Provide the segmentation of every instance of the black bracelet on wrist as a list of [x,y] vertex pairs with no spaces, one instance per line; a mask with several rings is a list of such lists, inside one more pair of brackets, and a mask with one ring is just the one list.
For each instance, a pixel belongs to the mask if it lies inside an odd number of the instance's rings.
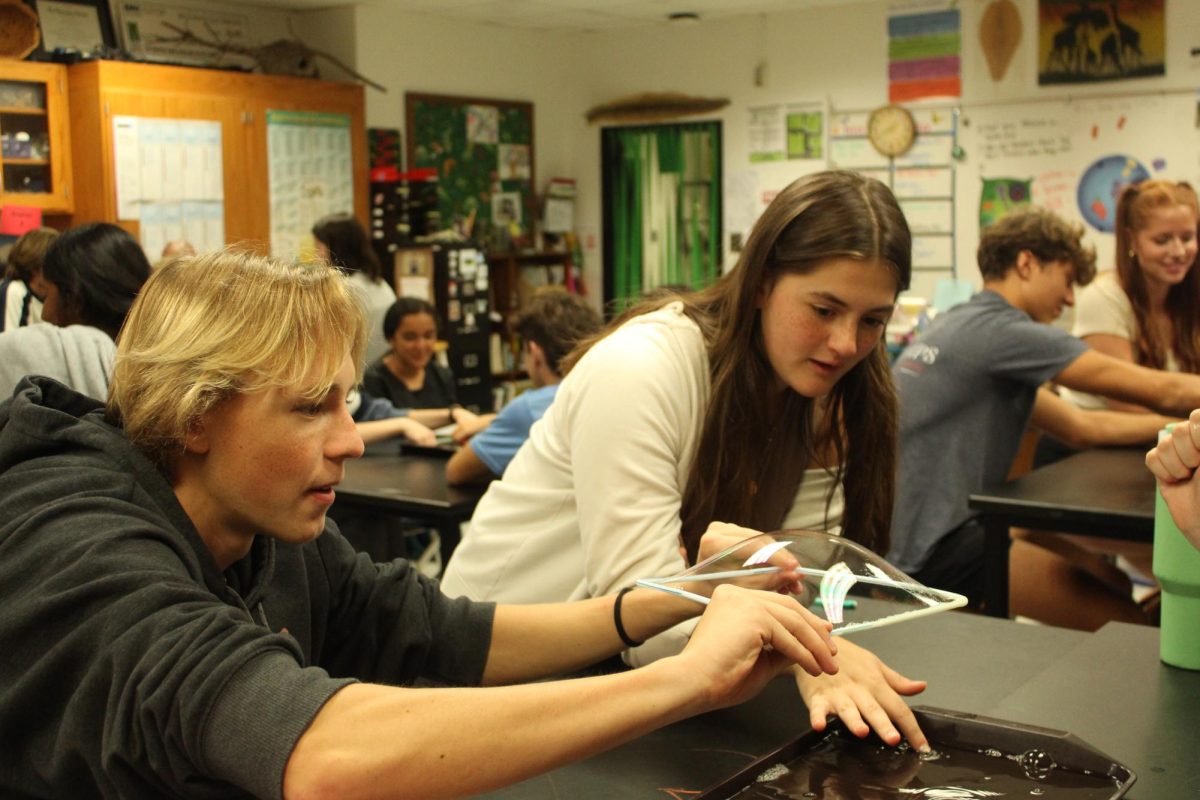
[[635,648],[643,644],[644,642],[632,639],[626,631],[623,625],[621,611],[621,607],[623,598],[628,592],[632,591],[635,587],[630,586],[624,588],[617,594],[613,608],[614,620],[616,631],[624,644],[630,648]]

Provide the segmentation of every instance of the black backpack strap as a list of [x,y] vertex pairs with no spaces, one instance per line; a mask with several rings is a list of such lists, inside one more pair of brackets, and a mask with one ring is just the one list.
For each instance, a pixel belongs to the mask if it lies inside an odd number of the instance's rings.
[[22,305],[19,322],[19,326],[27,326],[29,323],[31,304],[34,296],[31,289],[27,288],[22,303]]
[[[4,331],[6,323],[7,295],[12,282],[12,278],[4,278],[0,280],[0,332]],[[25,313],[23,310],[22,319],[24,319]]]

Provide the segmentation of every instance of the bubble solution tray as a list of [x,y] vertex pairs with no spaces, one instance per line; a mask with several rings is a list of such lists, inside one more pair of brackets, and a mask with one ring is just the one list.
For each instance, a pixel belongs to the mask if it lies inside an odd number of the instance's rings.
[[963,800],[992,797],[1079,800],[1115,800],[1124,796],[1137,778],[1132,771],[1069,733],[969,714],[918,706],[913,709],[934,750],[929,754],[920,754],[905,745],[890,747],[873,735],[860,741],[837,722],[823,732],[810,731],[702,793],[697,800],[792,800],[842,800],[850,797],[865,800]]

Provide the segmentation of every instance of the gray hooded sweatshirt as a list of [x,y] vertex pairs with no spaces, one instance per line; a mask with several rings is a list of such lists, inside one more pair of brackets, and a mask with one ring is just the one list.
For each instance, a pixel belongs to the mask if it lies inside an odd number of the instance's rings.
[[297,546],[258,536],[246,558],[221,571],[163,476],[104,416],[102,405],[44,377],[22,381],[12,399],[0,405],[0,732],[0,797],[281,797],[284,767],[296,742],[330,695],[354,679],[397,684],[424,679],[445,684],[476,684],[482,679],[495,607],[448,597],[403,560],[377,566],[349,546],[331,522],[316,540]]
[[106,399],[116,348],[113,339],[101,329],[84,325],[61,327],[51,324],[37,324],[18,328],[0,333],[0,399],[8,399],[21,379],[27,375],[42,375],[52,378],[82,394],[102,401]]

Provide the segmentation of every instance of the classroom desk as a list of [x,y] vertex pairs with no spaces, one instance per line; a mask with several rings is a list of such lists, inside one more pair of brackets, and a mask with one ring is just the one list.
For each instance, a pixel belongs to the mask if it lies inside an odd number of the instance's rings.
[[[1071,732],[1133,770],[1139,778],[1127,797],[1133,800],[1194,800],[1200,790],[1200,759],[1194,758],[1195,731],[1200,728],[1200,672],[1179,671],[1158,662],[1158,630],[1113,622],[1095,634],[1046,626],[1034,626],[956,611],[851,635],[907,676],[929,680],[929,689],[911,700],[915,704],[973,713]],[[482,796],[505,800],[549,800],[568,797],[580,800],[666,800],[690,797],[808,730],[807,715],[789,678],[774,681],[761,695],[741,705],[679,722],[605,753]]]
[[394,443],[370,446],[363,458],[346,460],[344,480],[336,489],[335,509],[361,509],[418,520],[436,529],[439,533],[442,563],[446,564],[461,538],[460,523],[470,518],[478,501],[486,489],[485,485],[454,487],[448,485],[445,475],[446,458],[442,456],[400,454],[399,445]]
[[1139,777],[1127,797],[1131,800],[1171,800],[1200,797],[1200,761],[1197,757],[1196,731],[1200,729],[1200,672],[1169,667],[1159,660],[1159,629],[1150,626],[1110,623],[1063,654],[1051,669],[1045,670],[988,710],[990,715],[1074,732],[1097,748],[1130,767]]
[[985,532],[985,611],[994,616],[1007,616],[1009,605],[1009,564],[1010,528],[1019,527],[1145,542],[1153,541],[1155,482],[1144,463],[1146,448],[1096,448],[1083,451],[1033,471],[1011,482],[970,496],[969,507],[978,512]]

